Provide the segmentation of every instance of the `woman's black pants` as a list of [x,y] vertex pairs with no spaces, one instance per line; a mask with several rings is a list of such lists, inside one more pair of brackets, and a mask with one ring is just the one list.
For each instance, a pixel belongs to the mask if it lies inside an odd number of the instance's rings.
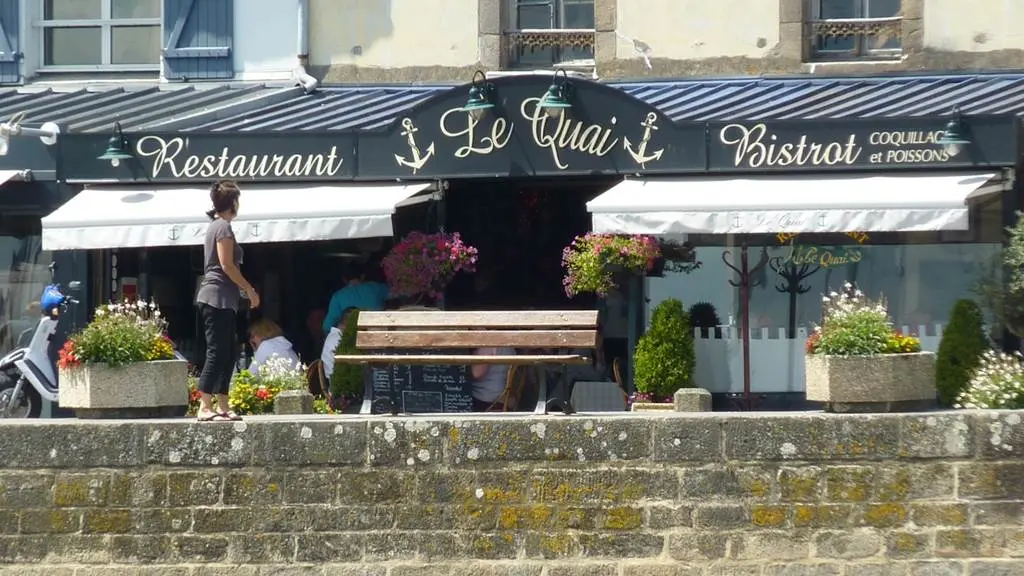
[[204,330],[206,345],[206,358],[199,380],[198,387],[201,392],[209,394],[228,394],[234,368],[236,341],[236,311],[226,308],[218,308],[205,304],[199,304],[200,317]]

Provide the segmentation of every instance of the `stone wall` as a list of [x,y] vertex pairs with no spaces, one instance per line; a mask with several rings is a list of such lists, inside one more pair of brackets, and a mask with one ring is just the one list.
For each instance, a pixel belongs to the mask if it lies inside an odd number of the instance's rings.
[[878,416],[802,414],[686,414],[450,419],[255,419],[242,423],[56,421],[0,424],[0,574],[63,576],[333,575],[338,576],[713,576],[1011,576],[1024,574],[1024,413],[1001,412]]

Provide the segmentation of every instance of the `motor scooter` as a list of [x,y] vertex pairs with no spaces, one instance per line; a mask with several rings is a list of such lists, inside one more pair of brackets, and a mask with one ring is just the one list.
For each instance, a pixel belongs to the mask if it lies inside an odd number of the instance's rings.
[[[55,404],[58,400],[58,380],[54,367],[55,363],[50,354],[50,342],[57,329],[61,315],[78,301],[64,293],[59,283],[54,282],[55,264],[50,263],[51,283],[44,288],[40,300],[41,316],[27,347],[17,349],[0,358],[0,418],[38,418],[42,411],[44,401]],[[81,285],[78,281],[68,283],[68,291],[77,291]]]

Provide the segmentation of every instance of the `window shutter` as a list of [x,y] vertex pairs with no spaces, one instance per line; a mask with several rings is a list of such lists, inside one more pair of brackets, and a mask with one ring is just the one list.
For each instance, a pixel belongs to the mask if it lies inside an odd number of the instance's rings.
[[196,79],[220,79],[233,77],[232,45],[233,41],[233,0],[164,0],[163,5],[164,76],[169,79],[191,80]]
[[0,84],[16,84],[21,82],[20,66],[22,55],[20,48],[20,0],[0,0]]

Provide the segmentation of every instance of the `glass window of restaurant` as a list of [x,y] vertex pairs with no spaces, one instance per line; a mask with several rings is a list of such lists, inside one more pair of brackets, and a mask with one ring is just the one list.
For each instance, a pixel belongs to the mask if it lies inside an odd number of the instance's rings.
[[[723,261],[723,256],[739,269],[741,244],[747,243],[750,270],[767,254],[768,264],[752,275],[749,303],[752,384],[756,392],[794,392],[803,390],[803,342],[821,318],[823,296],[851,282],[872,298],[884,296],[896,327],[920,337],[924,351],[936,351],[953,305],[959,298],[970,298],[983,270],[1000,251],[1003,238],[1002,195],[991,195],[970,206],[970,230],[964,231],[901,233],[765,235],[748,236],[690,235],[687,239],[696,246],[701,268],[691,273],[671,273],[648,281],[647,319],[656,305],[667,298],[679,298],[687,308],[699,302],[712,304],[720,322],[717,329],[696,331],[697,384],[718,393],[742,390],[740,347],[741,304],[740,290],[729,283],[739,278]],[[789,357],[791,369],[781,369],[780,359]]]
[[43,288],[49,281],[48,266],[52,258],[41,247],[41,222],[38,214],[20,214],[2,210],[0,214],[0,355],[6,354],[17,347],[26,345],[40,316],[39,297]]

